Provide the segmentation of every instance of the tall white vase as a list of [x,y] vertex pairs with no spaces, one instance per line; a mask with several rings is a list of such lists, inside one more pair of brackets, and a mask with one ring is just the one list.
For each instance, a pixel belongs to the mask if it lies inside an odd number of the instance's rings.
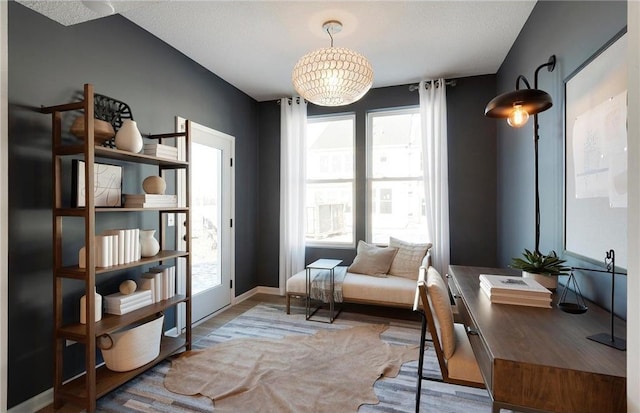
[[160,248],[158,241],[154,238],[155,230],[144,230],[140,229],[140,237],[141,257],[150,257],[155,256],[159,252]]
[[[102,296],[97,293],[94,286],[95,306],[95,322],[100,321],[102,317]],[[83,295],[80,300],[80,324],[86,324],[86,295]]]
[[143,140],[141,134],[138,129],[135,121],[129,119],[125,119],[122,125],[116,134],[115,141],[116,148],[122,150],[137,153],[141,151],[143,147]]

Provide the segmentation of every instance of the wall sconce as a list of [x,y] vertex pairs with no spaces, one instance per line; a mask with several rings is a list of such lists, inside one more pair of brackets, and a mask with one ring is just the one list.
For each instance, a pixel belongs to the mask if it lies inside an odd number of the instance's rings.
[[[485,109],[485,116],[493,118],[505,118],[510,126],[518,128],[524,126],[528,120],[530,115],[534,115],[534,142],[535,164],[535,251],[539,253],[540,227],[540,204],[539,200],[538,165],[538,144],[539,136],[538,131],[539,127],[538,123],[537,114],[546,110],[552,107],[552,98],[548,93],[538,89],[538,73],[542,68],[547,67],[550,73],[555,69],[556,61],[556,56],[552,55],[547,62],[537,67],[534,76],[534,88],[532,89],[527,79],[523,75],[519,75],[516,81],[516,90],[502,94],[492,99],[487,105]],[[526,87],[526,89],[520,89],[521,81]]]

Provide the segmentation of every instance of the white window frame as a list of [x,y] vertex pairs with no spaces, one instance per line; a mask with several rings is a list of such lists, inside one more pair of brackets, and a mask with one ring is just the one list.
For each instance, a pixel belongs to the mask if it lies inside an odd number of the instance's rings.
[[[352,163],[353,167],[351,179],[311,179],[307,178],[305,184],[308,188],[308,184],[338,183],[342,184],[351,182],[351,222],[352,234],[350,242],[328,242],[305,240],[306,247],[323,248],[354,248],[356,244],[356,221],[357,207],[355,203],[356,199],[355,195],[356,187],[356,113],[345,113],[343,114],[337,114],[310,116],[307,117],[307,124],[325,121],[336,121],[348,119],[352,121],[353,127],[353,145],[352,149],[353,159]],[[305,202],[305,209],[307,208]]]
[[372,143],[373,121],[374,117],[383,116],[389,116],[407,114],[420,114],[420,110],[419,106],[404,107],[388,108],[367,112],[366,143],[366,198],[365,202],[366,206],[366,227],[365,232],[366,242],[372,243],[373,233],[372,225],[373,223],[373,202],[372,198],[373,194],[373,182],[415,181],[424,182],[424,164],[423,167],[423,174],[419,177],[403,177],[381,178],[373,178],[373,141]]

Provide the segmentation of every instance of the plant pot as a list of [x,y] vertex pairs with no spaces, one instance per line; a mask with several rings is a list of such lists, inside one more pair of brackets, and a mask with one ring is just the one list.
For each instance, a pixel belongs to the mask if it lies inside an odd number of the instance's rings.
[[558,277],[554,275],[541,274],[535,273],[531,273],[523,270],[522,274],[524,278],[532,278],[544,287],[552,291],[556,290],[558,283]]

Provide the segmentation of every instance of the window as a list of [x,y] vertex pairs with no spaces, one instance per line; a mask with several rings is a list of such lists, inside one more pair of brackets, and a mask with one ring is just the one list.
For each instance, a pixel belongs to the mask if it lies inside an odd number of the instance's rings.
[[370,242],[380,244],[387,244],[390,236],[413,242],[427,242],[427,232],[423,176],[423,159],[419,108],[387,110],[368,114],[367,143],[367,175],[368,203],[367,236]]
[[307,129],[306,206],[306,241],[307,245],[334,246],[351,246],[355,244],[353,208],[354,192],[354,163],[355,115],[340,115],[327,117],[309,117]]

